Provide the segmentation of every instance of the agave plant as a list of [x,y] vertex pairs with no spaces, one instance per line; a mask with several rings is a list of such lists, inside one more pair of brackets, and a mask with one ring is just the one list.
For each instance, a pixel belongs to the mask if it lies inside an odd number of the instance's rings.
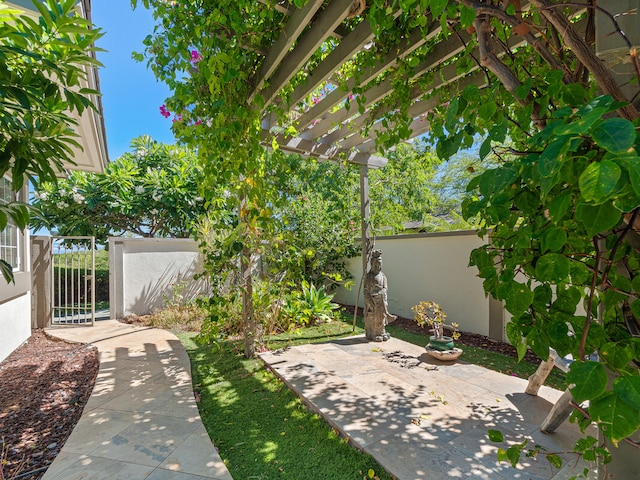
[[326,294],[324,285],[317,289],[312,283],[302,281],[302,290],[297,299],[300,309],[299,314],[304,323],[318,323],[332,320],[332,312],[340,306],[332,302],[334,294]]

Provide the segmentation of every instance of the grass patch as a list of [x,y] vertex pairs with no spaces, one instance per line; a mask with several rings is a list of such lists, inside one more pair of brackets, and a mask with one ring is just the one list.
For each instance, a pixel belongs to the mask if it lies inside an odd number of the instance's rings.
[[[352,447],[319,416],[309,411],[299,398],[258,359],[244,359],[242,342],[226,340],[215,346],[200,346],[194,341],[195,333],[180,333],[179,336],[191,358],[194,387],[201,397],[199,404],[201,418],[209,434],[233,477],[245,479],[268,479],[279,478],[319,480],[332,479],[365,479],[370,469],[381,479],[392,479],[373,458]],[[325,341],[353,334],[351,325],[341,320],[272,337],[271,349],[318,341]]]

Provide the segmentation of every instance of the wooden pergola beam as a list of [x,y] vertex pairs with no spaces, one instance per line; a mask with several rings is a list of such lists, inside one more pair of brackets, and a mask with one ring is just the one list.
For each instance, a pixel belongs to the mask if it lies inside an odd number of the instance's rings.
[[291,15],[287,23],[281,32],[277,41],[272,45],[255,76],[255,86],[253,91],[248,98],[250,103],[258,91],[263,87],[266,80],[274,72],[293,44],[298,38],[308,23],[322,5],[323,0],[311,0],[301,9],[296,9]]
[[320,46],[332,33],[335,29],[346,17],[350,11],[354,0],[333,0],[322,12],[318,14],[310,28],[300,39],[292,51],[287,54],[279,65],[272,77],[268,79],[268,86],[259,92],[264,98],[264,109],[268,106],[287,83],[303,66]]

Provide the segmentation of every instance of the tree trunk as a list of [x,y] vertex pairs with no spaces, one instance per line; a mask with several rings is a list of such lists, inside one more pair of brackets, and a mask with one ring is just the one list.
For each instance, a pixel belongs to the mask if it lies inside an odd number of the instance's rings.
[[243,291],[242,295],[244,335],[245,349],[245,357],[250,358],[255,355],[255,347],[256,325],[254,314],[252,291],[251,250],[245,245],[242,250],[241,259],[241,265],[242,285]]

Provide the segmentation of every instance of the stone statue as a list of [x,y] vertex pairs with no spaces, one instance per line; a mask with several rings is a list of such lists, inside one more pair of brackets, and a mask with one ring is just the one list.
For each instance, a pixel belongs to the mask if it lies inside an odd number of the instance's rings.
[[387,295],[388,286],[386,277],[382,271],[382,254],[381,250],[374,250],[372,253],[371,266],[369,271],[365,277],[364,284],[364,289],[365,307],[364,314],[365,334],[368,339],[376,341],[387,341],[391,336],[385,331],[385,326],[398,318],[388,312]]

